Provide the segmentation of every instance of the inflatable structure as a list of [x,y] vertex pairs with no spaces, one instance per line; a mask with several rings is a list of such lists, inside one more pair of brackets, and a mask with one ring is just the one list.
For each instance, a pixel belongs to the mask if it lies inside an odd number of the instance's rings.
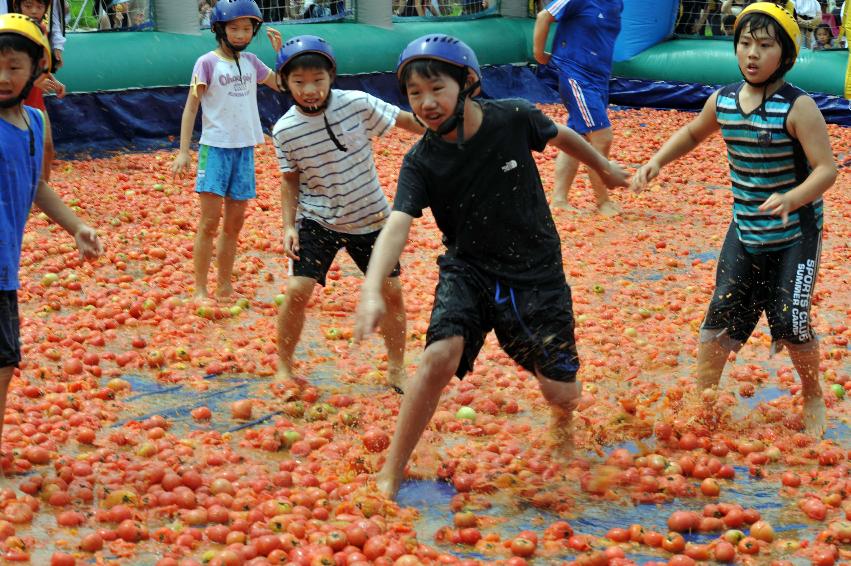
[[[75,152],[161,145],[171,136],[177,136],[192,67],[197,57],[216,46],[210,30],[195,31],[192,35],[159,31],[145,32],[79,33],[70,35],[61,77],[71,93],[64,100],[48,99],[59,151]],[[360,21],[284,24],[272,24],[286,37],[306,33],[322,36],[333,44],[338,55],[339,85],[344,88],[358,88],[403,105],[392,73],[399,53],[410,40],[423,34],[439,32],[457,36],[475,48],[485,69],[485,96],[519,96],[547,104],[558,100],[552,74],[531,64],[533,18],[496,15],[479,19],[395,19],[381,27]],[[611,102],[617,105],[688,109],[699,109],[715,86],[741,80],[730,40],[671,39],[679,5],[674,0],[626,0],[623,16],[623,30],[616,43]],[[851,112],[845,99],[847,50],[815,52],[804,49],[788,80],[813,94],[829,121],[851,125]],[[269,128],[289,104],[286,96],[261,88],[260,101],[264,126]],[[249,48],[271,66],[275,55],[262,33]],[[503,13],[510,11],[512,0],[503,0]]]

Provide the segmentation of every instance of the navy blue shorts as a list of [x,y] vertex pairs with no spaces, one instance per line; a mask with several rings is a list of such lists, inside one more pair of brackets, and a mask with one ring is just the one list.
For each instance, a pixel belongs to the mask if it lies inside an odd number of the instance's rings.
[[[366,272],[373,249],[380,230],[362,235],[342,233],[327,228],[312,220],[304,219],[299,222],[299,260],[290,260],[290,275],[312,278],[324,286],[326,282],[326,275],[336,255],[340,249],[345,248],[362,273]],[[400,273],[400,266],[398,262],[389,277],[398,277]]]
[[17,296],[17,291],[2,290],[0,293],[0,368],[13,366],[17,367],[21,360],[20,337],[20,327]]
[[574,382],[579,368],[579,360],[575,342],[571,292],[566,282],[556,287],[548,288],[516,289],[502,284],[483,275],[473,268],[454,259],[450,262],[441,261],[439,278],[425,345],[456,336],[464,337],[464,350],[456,374],[460,378],[470,371],[488,333],[494,330],[502,349],[524,369],[555,381]]
[[806,344],[816,337],[811,324],[810,313],[820,258],[821,244],[821,230],[806,234],[794,245],[780,250],[761,253],[750,253],[738,239],[735,223],[731,223],[718,260],[715,290],[700,334],[705,338],[725,335],[734,342],[734,349],[746,342],[756,327],[763,312],[767,316],[773,343]]
[[611,127],[607,112],[609,96],[609,87],[608,82],[600,83],[587,81],[580,78],[561,73],[559,73],[559,92],[564,105],[568,112],[567,126],[581,135]]

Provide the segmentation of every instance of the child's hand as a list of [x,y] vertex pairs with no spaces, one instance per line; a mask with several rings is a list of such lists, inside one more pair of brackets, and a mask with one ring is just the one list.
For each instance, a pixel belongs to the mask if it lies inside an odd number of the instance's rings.
[[781,216],[784,227],[788,222],[789,213],[794,211],[796,207],[788,193],[781,194],[777,193],[773,193],[762,205],[760,205],[758,210],[762,212],[767,212],[775,216]]
[[608,168],[601,177],[605,184],[610,188],[626,186],[628,185],[627,174],[623,168],[613,161],[609,161],[609,166]]
[[91,227],[87,225],[82,225],[76,232],[74,236],[78,250],[82,259],[95,259],[103,253],[103,247],[99,239],[95,230]]
[[285,229],[284,240],[284,251],[286,256],[292,259],[296,260],[300,259],[298,255],[299,249],[299,243],[298,230],[294,227]]
[[188,154],[182,152],[177,155],[171,167],[172,171],[175,176],[181,176],[185,173],[189,172],[191,166],[190,162],[190,158]]
[[551,58],[551,53],[544,51],[545,52],[535,53],[534,57],[537,62],[541,65],[547,65]]
[[282,37],[279,31],[267,26],[266,29],[267,36],[269,39],[276,54],[282,47]]
[[651,161],[641,167],[633,176],[630,185],[631,189],[636,192],[639,192],[645,188],[649,182],[658,176],[660,168],[653,162]]
[[380,292],[364,290],[361,292],[361,297],[357,308],[355,326],[353,337],[356,343],[373,332],[377,329],[380,321],[386,312],[386,306]]

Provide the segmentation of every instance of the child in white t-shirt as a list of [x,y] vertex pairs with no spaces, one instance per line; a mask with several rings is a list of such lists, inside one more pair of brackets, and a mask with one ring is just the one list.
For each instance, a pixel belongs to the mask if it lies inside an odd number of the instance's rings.
[[[193,258],[195,277],[195,299],[207,299],[207,277],[212,255],[212,244],[224,209],[223,229],[217,244],[218,277],[216,295],[221,298],[233,295],[232,275],[238,237],[244,221],[247,202],[255,196],[254,146],[265,143],[257,103],[257,83],[278,90],[275,73],[254,55],[244,51],[263,24],[261,12],[254,0],[219,0],[211,14],[211,27],[220,46],[199,58],[195,65],[189,94],[182,118],[180,151],[172,166],[174,173],[186,172],[190,166],[189,146],[199,105],[202,109],[202,132],[199,151],[196,190],[199,194],[201,213],[194,243]],[[281,38],[276,30],[270,29],[266,32],[276,51],[281,47]]]

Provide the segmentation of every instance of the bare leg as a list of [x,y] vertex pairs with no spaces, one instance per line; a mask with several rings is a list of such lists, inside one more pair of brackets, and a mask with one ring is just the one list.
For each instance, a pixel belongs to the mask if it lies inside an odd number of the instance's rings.
[[826,426],[826,410],[819,378],[819,370],[820,354],[818,342],[814,339],[812,342],[800,345],[786,344],[788,350],[793,363],[801,379],[803,402],[803,417],[806,433],[818,439],[823,437]]
[[718,386],[724,368],[730,353],[731,349],[723,344],[719,341],[714,339],[706,340],[701,339],[698,350],[697,371],[698,389],[697,394],[708,388],[713,388]]
[[311,278],[298,276],[290,276],[288,283],[286,297],[278,312],[277,324],[278,366],[276,379],[284,381],[292,378],[292,361],[295,349],[300,338],[305,318],[305,310],[317,281]]
[[208,193],[199,193],[200,200],[201,216],[199,220],[193,248],[193,261],[195,280],[195,299],[207,299],[207,287],[208,273],[212,256],[213,239],[217,231],[222,207],[223,197]]
[[225,199],[224,206],[224,218],[222,230],[218,240],[217,249],[217,260],[218,266],[217,289],[216,294],[220,297],[227,297],[233,294],[232,276],[239,234],[244,224],[245,212],[248,202],[241,200]]
[[574,446],[573,413],[577,407],[581,391],[581,384],[577,382],[563,382],[551,380],[537,373],[537,377],[542,394],[551,406],[551,419],[550,430],[555,446],[559,458],[572,456]]
[[555,184],[552,197],[552,206],[569,210],[576,210],[568,204],[568,192],[574,181],[579,167],[579,162],[573,157],[563,152],[557,154],[555,165]]
[[414,449],[437,407],[441,393],[457,369],[463,351],[464,341],[462,337],[457,336],[433,343],[426,348],[415,377],[408,382],[406,393],[403,398],[392,441],[384,465],[376,477],[377,488],[387,497],[394,498],[402,482],[406,465]]
[[9,366],[0,368],[0,454],[2,454],[2,436],[5,413],[7,393],[11,380],[13,376],[14,368],[13,366]]
[[[614,216],[620,214],[620,210],[618,206],[610,200],[607,188],[598,174],[589,168],[589,176],[594,193],[598,212],[602,215],[607,216]],[[587,133],[586,138],[595,149],[607,158],[609,157],[610,150],[613,138],[612,130],[610,126],[609,128]]]
[[387,383],[401,390],[405,375],[405,350],[406,316],[401,285],[398,277],[387,278],[381,292],[387,308],[386,313],[380,325],[388,353],[388,362]]

